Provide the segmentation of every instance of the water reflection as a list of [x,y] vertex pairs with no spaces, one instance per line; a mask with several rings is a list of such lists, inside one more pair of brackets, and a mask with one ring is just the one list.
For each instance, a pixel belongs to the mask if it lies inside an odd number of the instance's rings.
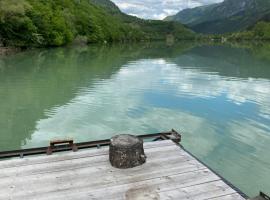
[[187,43],[169,47],[160,44],[101,47],[65,48],[27,52],[14,56],[1,59],[0,66],[0,124],[1,130],[0,150],[47,145],[49,139],[55,138],[72,137],[79,141],[92,140],[108,138],[115,134],[124,133],[134,133],[139,134],[157,132],[174,128],[184,132],[184,146],[248,194],[255,195],[260,189],[269,192],[270,186],[268,182],[270,172],[269,168],[270,136],[270,77],[269,60],[259,56],[257,52],[263,55],[261,46],[254,50],[249,47],[243,48],[216,45],[208,46],[204,45],[196,47],[192,44]]

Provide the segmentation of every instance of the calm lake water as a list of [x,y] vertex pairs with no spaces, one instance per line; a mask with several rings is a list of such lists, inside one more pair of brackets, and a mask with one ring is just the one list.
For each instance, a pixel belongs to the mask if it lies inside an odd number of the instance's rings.
[[190,151],[247,194],[254,196],[261,190],[270,193],[270,46],[244,47],[246,48],[216,45],[206,45],[196,46],[187,43],[170,46],[156,44],[80,47],[74,47],[29,51],[10,56],[0,58],[0,151],[41,146],[47,146],[50,139],[74,138],[76,142],[109,138],[115,134],[124,133],[146,134],[169,130],[173,128],[183,133],[183,145]]

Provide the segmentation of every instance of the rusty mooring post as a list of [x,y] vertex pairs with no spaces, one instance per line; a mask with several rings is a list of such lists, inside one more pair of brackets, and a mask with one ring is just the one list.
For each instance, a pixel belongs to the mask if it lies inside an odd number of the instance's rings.
[[137,137],[132,135],[128,135],[124,134],[125,135],[118,135],[112,138],[111,141],[109,151],[109,157],[111,165],[117,168],[122,168],[122,169],[135,167],[143,164],[146,160],[146,158],[143,147],[143,140]]

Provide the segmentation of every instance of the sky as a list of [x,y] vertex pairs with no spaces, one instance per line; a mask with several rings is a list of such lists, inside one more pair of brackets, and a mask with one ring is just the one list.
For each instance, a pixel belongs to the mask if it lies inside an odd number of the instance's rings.
[[112,0],[122,11],[128,14],[136,16],[140,18],[149,19],[164,19],[166,16],[176,14],[177,12],[186,8],[191,8],[204,5],[215,3],[223,1],[224,0]]

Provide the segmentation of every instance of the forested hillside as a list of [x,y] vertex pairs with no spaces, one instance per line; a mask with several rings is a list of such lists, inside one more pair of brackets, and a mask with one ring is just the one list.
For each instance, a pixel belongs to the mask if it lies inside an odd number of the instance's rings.
[[181,11],[175,15],[169,17],[165,20],[174,21],[178,21],[186,25],[196,32],[210,34],[221,34],[225,33],[232,32],[242,31],[252,26],[264,16],[270,9],[270,0],[224,0],[223,2],[194,8]]
[[49,46],[61,46],[72,42],[76,38],[85,38],[89,43],[94,42],[133,41],[165,39],[168,34],[172,34],[179,39],[189,39],[194,37],[194,33],[182,25],[176,22],[170,22],[143,20],[123,14],[114,3],[108,0],[19,0],[0,0],[0,45],[5,46],[16,46],[25,47],[34,46],[38,47]]
[[254,25],[250,26],[247,30],[230,34],[228,38],[228,39],[233,40],[270,40],[270,11],[269,14],[267,14],[257,21]]

